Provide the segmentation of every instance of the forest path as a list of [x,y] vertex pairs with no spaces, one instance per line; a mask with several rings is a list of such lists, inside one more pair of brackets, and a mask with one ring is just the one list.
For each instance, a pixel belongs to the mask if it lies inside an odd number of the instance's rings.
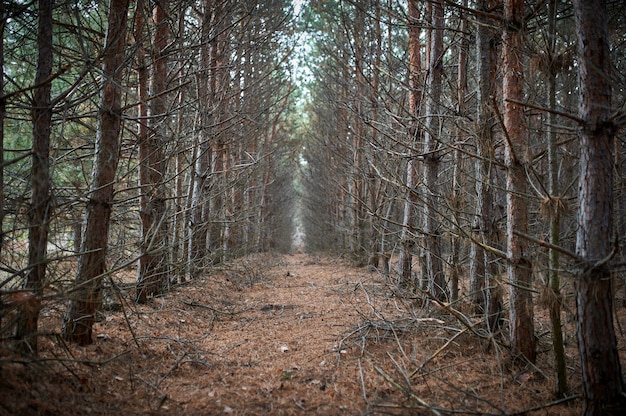
[[[231,283],[257,281],[250,287],[243,286],[237,294],[234,306],[232,293],[222,303],[233,308],[233,313],[217,312],[205,296],[207,288],[194,283],[173,293],[177,301],[166,301],[165,305],[179,305],[169,315],[165,328],[177,327],[187,335],[180,334],[181,339],[187,338],[187,347],[174,349],[179,361],[159,379],[158,389],[164,399],[154,411],[161,413],[184,414],[301,414],[305,411],[310,414],[361,414],[364,409],[357,359],[361,351],[340,344],[343,335],[359,325],[358,304],[363,301],[355,288],[365,279],[379,278],[378,274],[350,267],[335,259],[313,258],[302,253],[275,258],[262,258],[227,274]],[[172,314],[177,316],[178,324],[174,323]]]
[[[355,268],[339,260],[295,254],[286,256],[258,255],[236,260],[222,271],[213,270],[206,275],[174,287],[163,296],[152,299],[145,305],[136,305],[128,298],[111,294],[112,299],[123,300],[114,311],[106,311],[94,328],[94,344],[83,347],[62,342],[58,336],[63,308],[53,306],[42,311],[41,332],[53,335],[40,338],[39,357],[31,362],[0,347],[0,415],[221,415],[240,415],[363,414],[366,406],[362,389],[377,390],[376,384],[361,383],[359,364],[361,349],[352,342],[342,342],[344,335],[359,325],[358,309],[363,291],[355,289],[366,280],[379,279],[379,274]],[[363,370],[371,375],[373,369]]]
[[[546,348],[537,364],[538,371],[504,371],[504,350],[489,349],[441,308],[415,308],[415,304],[403,304],[379,273],[351,266],[342,260],[297,254],[281,256],[257,255],[235,260],[232,264],[185,283],[141,306],[125,299],[122,310],[108,311],[94,327],[95,343],[85,347],[63,344],[58,336],[63,308],[53,306],[42,311],[41,332],[49,335],[40,337],[39,360],[29,361],[0,348],[0,416],[9,415],[289,415],[436,414],[431,405],[450,410],[441,413],[481,414],[576,415],[581,411],[581,400],[554,402],[551,355]],[[577,366],[576,343],[572,342],[567,345],[568,366]],[[538,313],[538,321],[546,328],[549,320]],[[580,387],[580,378],[571,374],[572,385]]]

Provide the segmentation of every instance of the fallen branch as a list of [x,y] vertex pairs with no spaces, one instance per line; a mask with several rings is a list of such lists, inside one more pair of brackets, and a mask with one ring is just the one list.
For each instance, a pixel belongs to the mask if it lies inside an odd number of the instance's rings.
[[518,412],[507,413],[512,416],[519,415],[523,415],[540,410],[555,406],[580,398],[580,395],[572,395],[574,396],[569,396],[558,400],[543,404],[538,405]]
[[420,398],[412,391],[408,388],[406,388],[397,382],[380,368],[378,366],[374,366],[374,369],[389,383],[424,408],[430,411],[435,415],[440,416],[444,416],[441,412]]
[[470,328],[466,328],[462,330],[453,336],[442,346],[434,353],[428,358],[417,368],[413,371],[409,377],[411,379],[420,371],[431,361],[443,351],[458,337],[467,331]]

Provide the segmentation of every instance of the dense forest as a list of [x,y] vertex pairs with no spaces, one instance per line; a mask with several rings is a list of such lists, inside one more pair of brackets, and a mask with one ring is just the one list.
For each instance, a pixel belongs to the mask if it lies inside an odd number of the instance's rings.
[[[429,305],[441,305],[460,319],[471,315],[476,339],[491,339],[507,347],[514,367],[534,364],[538,351],[534,312],[548,310],[558,398],[569,394],[561,320],[575,318],[586,414],[603,414],[624,408],[624,385],[614,321],[615,312],[626,304],[626,173],[624,137],[626,118],[626,14],[620,0],[332,0],[326,1],[134,0],[84,1],[40,0],[1,2],[0,81],[0,337],[14,352],[37,359],[40,313],[51,308],[63,310],[62,325],[55,330],[64,343],[92,344],[95,320],[121,292],[136,304],[148,303],[180,285],[254,253],[288,253],[301,243],[307,252],[331,254],[380,273],[394,286],[396,295],[428,311]],[[575,299],[575,311],[562,308],[567,299]]]

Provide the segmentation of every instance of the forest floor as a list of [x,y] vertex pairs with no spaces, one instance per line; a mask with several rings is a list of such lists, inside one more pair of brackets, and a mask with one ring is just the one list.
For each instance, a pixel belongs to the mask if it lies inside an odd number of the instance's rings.
[[[471,332],[481,324],[458,303],[455,313],[431,302],[421,306],[401,300],[384,276],[365,267],[356,268],[339,259],[316,257],[300,253],[282,256],[256,256],[240,260],[230,268],[177,286],[165,295],[140,306],[122,300],[120,310],[107,312],[95,328],[95,344],[85,347],[64,344],[58,335],[63,304],[43,310],[38,360],[28,360],[12,355],[7,343],[0,352],[0,414],[27,415],[199,415],[410,414],[414,415],[487,414],[573,415],[581,413],[581,389],[573,320],[565,323],[571,394],[564,401],[555,400],[549,325],[544,310],[537,313],[539,355],[536,366],[511,368],[505,347],[493,339],[483,339]],[[460,313],[468,319],[466,325],[460,324]],[[623,335],[617,333],[623,353]]]

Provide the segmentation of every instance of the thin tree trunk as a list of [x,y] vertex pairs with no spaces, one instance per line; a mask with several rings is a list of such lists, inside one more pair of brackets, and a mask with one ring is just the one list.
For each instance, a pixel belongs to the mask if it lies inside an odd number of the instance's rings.
[[4,129],[4,123],[6,116],[6,100],[4,96],[4,81],[5,77],[4,70],[4,47],[5,27],[7,22],[7,18],[5,15],[5,3],[3,0],[0,4],[0,88],[0,257],[2,256],[4,243],[4,224],[5,210],[4,203],[5,199],[4,184],[4,160],[5,162],[4,149],[5,138]]
[[[548,306],[552,328],[553,350],[555,359],[556,379],[556,395],[563,398],[568,392],[567,373],[563,336],[561,324],[561,301],[559,271],[559,251],[550,248],[549,253],[549,285],[551,294]],[[561,200],[559,194],[558,162],[557,155],[557,136],[555,127],[556,119],[555,114],[549,111],[548,115],[548,190],[550,194],[548,211],[550,223],[550,243],[554,246],[560,246],[560,219],[562,208]],[[556,22],[556,0],[550,0],[548,16],[548,55],[551,61],[548,70],[548,104],[550,109],[556,109],[556,78],[557,74],[552,62],[555,56]]]
[[420,32],[419,11],[416,0],[409,0],[408,5],[408,20],[409,36],[408,40],[409,58],[409,113],[412,118],[408,131],[410,141],[407,149],[409,156],[406,169],[405,186],[406,194],[404,200],[402,228],[400,242],[399,268],[397,282],[398,287],[405,287],[412,282],[412,254],[415,244],[414,238],[417,206],[418,201],[416,189],[417,183],[417,176],[415,168],[415,150],[421,135],[421,129],[418,123],[418,118],[421,106],[422,92],[421,66],[420,51],[421,47],[420,40]]
[[[494,158],[494,142],[490,108],[491,104],[491,96],[495,93],[494,89],[496,69],[497,52],[495,44],[495,33],[485,21],[477,26],[477,56],[478,78],[477,91],[478,95],[477,130],[477,151],[478,157],[475,162],[476,180],[476,201],[475,216],[472,227],[475,239],[483,244],[492,245],[496,244],[498,239],[493,210],[493,196],[494,170],[491,162]],[[476,307],[476,313],[485,313],[488,329],[494,332],[498,330],[501,311],[501,292],[497,281],[498,267],[493,254],[476,244],[472,244],[470,248],[470,298]],[[492,0],[482,0],[479,4],[480,11],[488,11],[492,5]]]
[[580,93],[579,114],[582,124],[579,131],[580,151],[579,205],[576,250],[582,261],[582,269],[576,280],[577,332],[582,371],[585,403],[584,415],[624,414],[626,403],[624,399],[624,385],[613,323],[613,296],[611,284],[611,272],[607,263],[615,252],[613,240],[613,144],[616,128],[611,119],[611,67],[608,41],[606,5],[604,0],[574,0],[574,7],[578,45],[579,89]]
[[110,221],[113,203],[114,184],[119,158],[120,137],[122,113],[121,106],[121,85],[124,63],[124,50],[126,43],[126,34],[129,0],[111,0],[109,4],[108,22],[103,61],[103,79],[98,116],[98,122],[92,179],[86,211],[86,221],[81,244],[81,250],[75,286],[63,326],[63,337],[82,346],[92,343],[92,329],[97,309],[101,301],[101,283],[106,271],[106,259]]
[[424,224],[426,259],[428,282],[428,288],[431,294],[440,300],[446,300],[450,297],[444,274],[441,253],[440,217],[437,211],[440,204],[440,188],[438,182],[441,160],[440,145],[438,139],[441,123],[439,114],[442,89],[443,67],[443,51],[444,12],[442,1],[436,0],[432,3],[432,26],[429,71],[427,86],[426,125],[424,135],[424,201]]
[[528,163],[525,113],[523,107],[516,103],[524,100],[523,87],[524,79],[523,54],[524,0],[505,0],[505,29],[503,35],[504,78],[503,82],[504,108],[504,125],[506,138],[505,161],[507,169],[507,250],[509,261],[507,266],[509,283],[510,303],[510,336],[514,359],[524,358],[534,364],[536,357],[536,345],[533,320],[532,279],[531,262],[529,256],[528,243],[515,232],[527,233],[528,222],[525,196],[527,188],[525,167]]
[[[467,78],[468,58],[469,40],[466,34],[467,28],[467,19],[462,15],[460,28],[461,38],[458,49],[457,90],[457,113],[463,119],[466,115],[465,96],[467,92]],[[453,170],[453,179],[451,197],[451,206],[453,210],[452,215],[457,226],[461,226],[460,221],[460,210],[464,207],[462,192],[462,180],[463,164],[462,153],[460,148],[466,140],[466,135],[464,129],[457,127],[456,137],[457,135],[456,144],[458,148],[454,151]],[[454,301],[458,300],[459,292],[459,279],[461,267],[460,262],[461,238],[456,235],[456,233],[452,233],[450,244],[451,249],[450,258],[450,300]],[[467,0],[464,0],[463,6],[467,7]]]
[[37,355],[37,340],[36,336],[40,306],[39,296],[43,295],[46,274],[48,234],[52,208],[50,190],[49,156],[52,114],[50,77],[52,73],[53,43],[53,21],[52,16],[53,0],[38,0],[38,24],[37,45],[38,49],[37,68],[34,83],[33,107],[31,111],[33,126],[31,181],[32,194],[28,214],[29,233],[28,238],[28,268],[23,288],[33,290],[35,297],[27,305],[21,308],[17,324],[16,334],[18,351]]
[[[368,207],[369,213],[368,217],[369,231],[369,242],[368,246],[369,254],[369,259],[368,263],[370,267],[378,269],[380,260],[380,231],[381,213],[384,197],[381,193],[382,187],[376,173],[372,163],[370,163],[368,175]],[[381,13],[380,0],[376,0],[374,7],[375,7],[375,35],[376,43],[372,81],[372,86],[369,98],[372,106],[372,119],[373,123],[378,123],[379,114],[378,107],[380,76],[382,45],[381,20]],[[371,128],[371,142],[376,143],[378,139],[378,132],[376,128]],[[371,152],[368,158],[371,162],[372,157]]]
[[142,239],[138,270],[136,302],[143,303],[148,297],[161,293],[169,280],[167,249],[167,199],[166,190],[163,182],[167,171],[164,148],[165,140],[167,97],[165,93],[167,88],[167,54],[169,24],[168,20],[169,4],[168,0],[162,0],[154,4],[153,18],[155,26],[153,42],[153,65],[150,88],[151,98],[149,105],[149,130],[147,140],[140,144],[140,157],[144,170],[140,172],[141,204]]
[[[183,208],[184,203],[183,190],[185,180],[185,150],[186,142],[181,141],[184,133],[186,112],[185,105],[187,99],[184,87],[184,78],[180,76],[178,84],[178,104],[179,110],[176,116],[176,131],[175,136],[177,140],[174,171],[175,177],[175,185],[173,198],[173,202],[174,211],[172,229],[172,238],[170,248],[170,257],[174,265],[176,265],[176,275],[172,277],[172,283],[186,280],[187,271],[184,265],[187,259],[184,255],[184,240],[185,214]],[[187,12],[186,6],[182,6],[182,8],[179,12],[177,41],[178,39],[181,58],[185,53],[185,39],[184,35]],[[177,66],[177,71],[181,74],[184,70],[184,59],[180,59],[180,61]]]
[[363,157],[363,143],[365,138],[363,102],[365,98],[364,90],[366,83],[364,73],[365,57],[363,37],[365,32],[365,5],[357,1],[355,5],[354,42],[355,63],[354,74],[356,86],[355,105],[356,116],[354,120],[354,128],[352,152],[352,190],[353,196],[352,200],[353,220],[351,232],[352,238],[351,251],[358,265],[366,264],[366,251],[364,243],[364,227],[365,207],[364,202],[366,198],[365,191]]
[[197,91],[199,99],[199,130],[193,179],[193,187],[191,203],[191,219],[189,243],[189,278],[194,279],[207,263],[207,246],[208,218],[205,218],[209,180],[212,155],[209,138],[211,121],[213,111],[212,107],[215,84],[210,76],[214,62],[212,58],[215,47],[211,48],[210,36],[214,13],[210,1],[204,1],[203,6],[203,17],[201,33],[200,60],[201,67],[197,77]]

